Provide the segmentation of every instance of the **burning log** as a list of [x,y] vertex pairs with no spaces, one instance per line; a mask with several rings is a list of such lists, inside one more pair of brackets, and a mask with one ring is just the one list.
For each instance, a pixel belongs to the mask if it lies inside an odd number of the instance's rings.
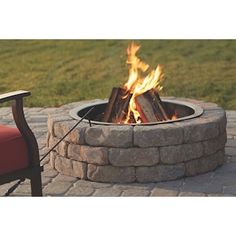
[[118,123],[122,122],[125,118],[128,112],[129,103],[130,99],[132,96],[132,94],[127,94],[124,89],[114,87],[110,96],[109,101],[105,110],[103,121],[105,122],[109,122]]
[[136,97],[135,100],[137,109],[140,114],[141,119],[143,123],[161,121],[163,121],[171,119],[171,112],[169,111],[161,100],[158,93],[153,89],[150,90]]
[[138,96],[137,96],[135,100],[137,111],[139,112],[142,123],[146,123],[152,121],[152,122],[159,121],[155,114],[155,112],[153,108],[153,104],[151,103],[149,97],[148,99],[147,94],[142,94]]
[[[135,100],[136,108],[140,115],[141,121],[143,123],[162,121],[171,119],[173,114],[169,111],[165,105],[161,100],[158,93],[153,89],[152,89],[136,97]],[[135,121],[132,112],[130,115],[129,119],[126,119],[128,114],[129,105],[132,94],[127,92],[123,89],[114,87],[110,96],[109,101],[106,107],[103,119],[103,122],[121,123],[126,120],[131,123],[135,123]]]

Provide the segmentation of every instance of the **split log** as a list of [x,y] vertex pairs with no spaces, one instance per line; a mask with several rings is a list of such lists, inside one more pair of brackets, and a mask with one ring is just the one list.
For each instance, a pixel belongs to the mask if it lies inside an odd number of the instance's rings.
[[155,114],[153,107],[153,105],[149,98],[145,95],[147,94],[141,94],[135,98],[136,108],[140,115],[140,116],[142,123],[147,123],[151,121],[153,122],[158,121],[158,119]]
[[103,122],[108,122],[119,123],[124,119],[128,112],[129,101],[130,101],[132,95],[130,94],[126,94],[126,91],[123,89],[114,87],[110,96],[109,101],[106,107],[103,119]]
[[158,93],[154,90],[152,89],[136,97],[135,100],[137,109],[140,114],[140,117],[143,123],[152,122],[163,121],[171,119],[171,115],[169,111],[165,105],[161,100]]
[[147,93],[149,97],[150,97],[153,104],[153,108],[154,108],[157,115],[159,119],[164,120],[168,120],[169,118],[169,113],[168,115],[165,106],[161,100],[159,96],[158,92],[153,89],[152,89],[147,92]]
[[164,118],[164,120],[171,120],[172,116],[175,114],[174,110],[170,109],[165,103],[163,103],[158,93],[158,92],[153,89],[151,89],[149,94],[150,94],[153,99],[154,105],[155,108],[159,107],[160,111],[161,111],[162,115]]

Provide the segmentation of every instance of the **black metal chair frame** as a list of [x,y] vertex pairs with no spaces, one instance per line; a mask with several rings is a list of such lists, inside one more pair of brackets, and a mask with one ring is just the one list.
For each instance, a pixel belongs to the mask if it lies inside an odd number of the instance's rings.
[[20,180],[29,179],[31,186],[31,196],[42,196],[42,182],[41,177],[42,167],[40,166],[39,151],[37,142],[35,137],[28,125],[25,118],[23,108],[23,98],[30,95],[31,93],[27,91],[18,91],[7,93],[0,95],[0,103],[9,102],[7,101],[12,101],[12,111],[15,123],[25,141],[28,150],[29,164],[27,168],[19,170],[6,174],[0,175],[0,185],[8,183],[15,180]]

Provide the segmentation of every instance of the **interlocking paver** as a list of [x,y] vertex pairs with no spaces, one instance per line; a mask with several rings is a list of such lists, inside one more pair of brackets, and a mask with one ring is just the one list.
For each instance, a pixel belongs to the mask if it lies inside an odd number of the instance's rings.
[[[49,159],[47,157],[43,162],[44,168],[44,172],[42,173],[43,191],[44,196],[211,196],[236,196],[236,111],[227,111],[227,131],[226,156],[227,162],[221,167],[212,172],[206,174],[173,181],[158,183],[147,183],[140,184],[136,183],[128,184],[122,184],[100,183],[83,180],[63,175],[52,169],[48,163]],[[46,142],[47,124],[47,115],[56,112],[57,108],[42,108],[24,108],[26,118],[36,137],[39,145],[41,158],[48,150],[45,146]],[[29,180],[25,180],[10,196],[30,196],[30,184]],[[0,123],[15,126],[12,120],[11,108],[0,108]],[[3,196],[7,191],[16,181],[6,184],[0,186],[0,196]]]
[[225,150],[225,154],[231,156],[236,156],[236,147],[226,147]]
[[112,184],[108,183],[104,183],[94,182],[83,180],[78,180],[75,184],[75,186],[79,187],[77,188],[84,187],[88,187],[97,189],[97,188],[101,189],[102,188],[108,188],[112,187]]
[[232,163],[236,163],[236,156],[229,156],[227,159],[227,161]]
[[223,185],[223,186],[227,185],[231,185],[235,183],[236,185],[236,173],[230,172],[232,173],[228,172],[224,173],[220,172],[222,173],[216,173],[213,178],[212,180],[212,184],[215,185]]
[[51,169],[47,170],[44,170],[43,175],[46,177],[51,177],[52,178],[57,176],[58,174],[59,173],[55,170]]
[[235,147],[236,149],[236,139],[228,139],[226,145],[226,147]]
[[225,174],[232,173],[236,173],[236,163],[225,163],[224,165],[218,168],[214,171],[214,174],[220,174],[218,173]]
[[189,197],[189,196],[196,197],[202,197],[207,195],[203,193],[193,192],[180,192],[178,196]]
[[228,186],[224,186],[223,189],[223,193],[227,194],[231,194],[236,195],[236,184]]
[[54,182],[54,181],[50,183],[43,188],[43,191],[44,195],[55,196],[62,196],[66,194],[68,190],[72,187],[72,183],[70,182]]
[[178,191],[174,190],[167,189],[161,188],[157,188],[159,187],[155,188],[154,188],[151,193],[152,198],[153,197],[160,196],[168,197],[172,196],[176,196],[178,195]]
[[121,195],[122,191],[114,188],[103,188],[99,189],[96,189],[96,190],[93,195],[93,196],[102,197],[116,197]]
[[133,189],[142,190],[151,190],[153,188],[153,184],[142,184],[135,183],[131,184],[116,184],[113,186],[115,189],[119,189],[123,191],[123,190],[126,191],[124,190],[129,190],[131,187],[131,185]]
[[59,182],[68,182],[73,183],[77,181],[79,179],[74,177],[69,176],[61,175],[63,174],[58,174],[54,179],[54,181]]
[[64,195],[69,196],[90,196],[94,193],[95,189],[90,187],[81,187],[75,186],[73,187]]
[[128,197],[136,197],[149,196],[151,192],[148,190],[134,188],[130,187],[130,189],[124,190],[121,196]]

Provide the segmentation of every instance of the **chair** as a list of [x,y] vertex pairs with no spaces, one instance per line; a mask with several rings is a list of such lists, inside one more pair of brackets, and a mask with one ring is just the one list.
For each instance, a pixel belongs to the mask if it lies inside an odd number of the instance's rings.
[[14,128],[3,125],[0,125],[0,185],[16,180],[20,180],[29,179],[31,186],[31,196],[42,196],[42,186],[41,175],[42,167],[40,167],[39,153],[38,146],[36,139],[33,133],[29,127],[25,119],[23,108],[23,97],[31,95],[29,91],[16,91],[0,95],[0,103],[12,101],[12,111],[15,123],[17,128]]

